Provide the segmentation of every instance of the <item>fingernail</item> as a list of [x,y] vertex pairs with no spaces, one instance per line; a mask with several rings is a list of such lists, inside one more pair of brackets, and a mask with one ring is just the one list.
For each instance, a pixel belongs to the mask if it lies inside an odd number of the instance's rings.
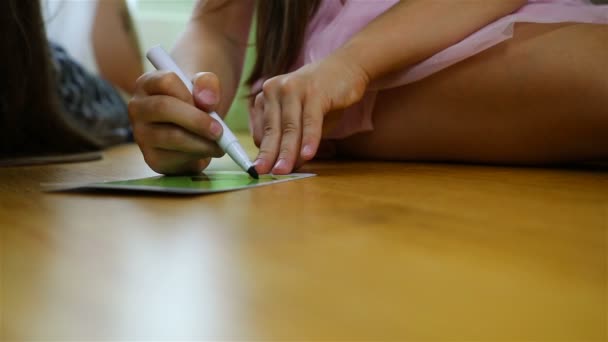
[[265,160],[257,158],[253,163],[254,167],[255,165],[256,169],[258,169],[262,168],[263,169],[266,165],[266,164]]
[[212,91],[208,90],[203,90],[199,92],[197,96],[199,101],[203,103],[203,104],[212,105],[217,104],[218,100],[218,98],[216,94]]
[[220,138],[222,134],[222,126],[217,121],[213,120],[210,126],[210,130],[212,134],[215,138]]
[[280,172],[287,171],[287,163],[284,159],[280,159],[275,165],[273,169],[273,171]]
[[313,153],[313,149],[312,146],[308,145],[307,145],[302,149],[302,153],[303,157],[312,157]]

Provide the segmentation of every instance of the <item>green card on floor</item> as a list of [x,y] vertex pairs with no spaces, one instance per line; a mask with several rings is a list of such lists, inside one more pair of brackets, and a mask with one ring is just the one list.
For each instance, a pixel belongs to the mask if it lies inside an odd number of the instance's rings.
[[138,179],[90,183],[84,184],[68,184],[64,183],[52,184],[42,184],[44,191],[51,191],[104,190],[150,192],[178,194],[201,194],[223,192],[250,188],[280,183],[315,176],[314,174],[298,173],[286,175],[262,175],[257,180],[250,177],[247,173],[238,171],[209,171],[199,175],[189,176],[161,176]]

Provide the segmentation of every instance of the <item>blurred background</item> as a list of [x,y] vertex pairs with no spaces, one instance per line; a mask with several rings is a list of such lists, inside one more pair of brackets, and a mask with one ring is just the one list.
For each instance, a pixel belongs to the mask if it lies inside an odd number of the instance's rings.
[[[168,50],[172,48],[175,40],[183,30],[187,21],[189,18],[196,0],[127,0],[140,40],[141,47],[143,52],[155,45],[160,44]],[[246,96],[248,92],[247,88],[242,87],[237,94],[237,98],[229,112],[226,118],[226,122],[233,130],[240,131],[248,131],[248,113]],[[244,75],[248,75],[253,62],[254,54],[251,45],[248,50],[245,64]],[[146,72],[154,68],[146,61]]]

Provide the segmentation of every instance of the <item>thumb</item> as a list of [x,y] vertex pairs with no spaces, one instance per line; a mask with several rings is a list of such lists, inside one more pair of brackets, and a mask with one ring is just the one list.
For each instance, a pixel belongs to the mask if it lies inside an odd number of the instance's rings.
[[215,110],[220,101],[220,84],[219,80],[215,74],[210,72],[200,72],[195,75],[193,79],[193,96],[196,107],[207,112],[211,112]]

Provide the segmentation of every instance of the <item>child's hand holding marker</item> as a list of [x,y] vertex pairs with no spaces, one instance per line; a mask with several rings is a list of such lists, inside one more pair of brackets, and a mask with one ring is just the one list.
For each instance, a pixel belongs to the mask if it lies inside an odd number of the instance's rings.
[[198,73],[193,80],[195,97],[175,73],[168,71],[154,71],[145,74],[139,78],[135,95],[129,103],[129,110],[135,138],[143,154],[145,161],[154,171],[164,174],[197,173],[207,167],[212,157],[220,157],[225,154],[216,142],[222,134],[222,125],[208,115],[219,101],[219,81],[213,73]]
[[[190,81],[186,75],[161,46],[155,46],[148,51],[147,56],[151,63],[160,71],[170,72],[169,76],[164,74],[166,87],[179,86],[172,78],[176,77],[181,84],[181,88],[185,87],[193,100],[188,101],[189,106],[195,105],[206,112],[179,118],[181,119],[174,122],[179,126],[183,126],[188,130],[193,129],[193,133],[199,133],[196,126],[201,117],[205,119],[201,123],[208,129],[202,131],[203,138],[210,138],[214,140],[213,144],[219,147],[222,152],[226,152],[242,169],[255,179],[260,178],[254,166],[234,135],[213,108],[218,103],[219,95],[219,82],[216,76],[210,73],[200,73],[195,76],[196,88],[194,83]],[[156,146],[167,146],[183,153],[198,154],[204,158],[202,162],[195,160],[192,165],[184,164],[179,155],[172,159],[177,161],[178,165],[159,161],[160,168],[167,169],[164,173],[199,172],[209,164],[209,160],[206,156],[210,154],[222,154],[213,148],[209,148],[209,141],[200,140],[179,128],[169,126],[164,128],[169,136]],[[156,107],[149,110],[160,112],[169,112],[168,107]],[[160,84],[155,85],[162,91],[166,93],[171,91]],[[152,149],[152,153],[164,152]],[[187,163],[193,163],[189,159],[185,159]],[[134,109],[135,114],[140,112]],[[153,129],[156,127],[143,127]],[[145,137],[146,132],[141,134]]]

